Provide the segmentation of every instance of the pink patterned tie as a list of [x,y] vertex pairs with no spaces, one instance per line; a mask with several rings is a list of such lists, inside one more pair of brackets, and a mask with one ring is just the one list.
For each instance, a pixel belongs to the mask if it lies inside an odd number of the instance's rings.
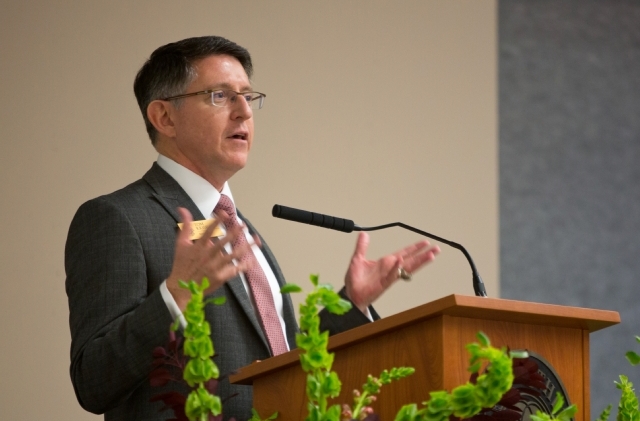
[[[273,354],[278,355],[288,351],[283,332],[275,306],[272,291],[270,287],[266,276],[262,268],[258,262],[253,252],[249,252],[242,257],[241,261],[249,261],[252,265],[251,269],[245,272],[245,276],[247,280],[251,290],[255,304],[258,310],[260,320]],[[229,197],[225,195],[222,195],[214,211],[223,210],[231,217],[224,224],[230,229],[239,225],[236,215],[234,204]],[[231,246],[235,248],[247,244],[247,240],[244,234],[240,234],[233,242]]]

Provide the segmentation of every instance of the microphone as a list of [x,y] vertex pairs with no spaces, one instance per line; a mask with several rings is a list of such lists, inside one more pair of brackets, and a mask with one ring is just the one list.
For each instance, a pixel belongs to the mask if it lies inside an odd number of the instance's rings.
[[283,219],[322,227],[337,230],[342,232],[351,233],[355,227],[354,221],[321,214],[275,204],[272,209],[272,216]]
[[472,280],[475,296],[486,297],[487,295],[483,282],[469,253],[461,244],[450,241],[443,238],[415,228],[400,222],[371,227],[362,227],[356,224],[352,220],[330,216],[275,204],[272,209],[272,216],[291,221],[313,225],[348,233],[355,231],[374,231],[397,226],[422,235],[450,246],[459,250],[463,253],[470,265],[472,272]]

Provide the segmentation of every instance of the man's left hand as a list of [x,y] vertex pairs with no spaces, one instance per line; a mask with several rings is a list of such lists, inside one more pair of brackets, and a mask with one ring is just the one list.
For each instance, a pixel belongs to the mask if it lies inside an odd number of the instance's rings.
[[367,233],[361,232],[358,238],[355,251],[351,259],[345,278],[346,294],[361,311],[366,314],[368,306],[374,302],[389,286],[399,279],[400,268],[404,269],[408,274],[412,274],[426,264],[434,260],[440,250],[438,246],[430,246],[429,242],[424,240],[404,248],[392,254],[383,257],[375,261],[366,259],[366,253],[369,243],[369,237]]

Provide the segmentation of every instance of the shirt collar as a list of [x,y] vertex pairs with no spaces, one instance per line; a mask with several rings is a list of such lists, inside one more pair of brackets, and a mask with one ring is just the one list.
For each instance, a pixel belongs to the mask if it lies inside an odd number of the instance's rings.
[[214,209],[220,199],[222,193],[229,197],[235,208],[235,203],[231,191],[226,181],[223,187],[222,192],[218,192],[218,190],[202,177],[160,153],[156,163],[171,176],[182,188],[196,205],[205,218],[211,218]]

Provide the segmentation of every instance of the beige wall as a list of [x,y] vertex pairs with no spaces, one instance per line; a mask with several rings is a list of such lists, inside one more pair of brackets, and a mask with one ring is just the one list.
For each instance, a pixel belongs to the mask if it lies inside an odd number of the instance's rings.
[[[231,183],[239,207],[258,226],[278,256],[289,281],[306,286],[309,272],[320,272],[322,280],[339,285],[357,236],[276,220],[269,215],[272,204],[278,203],[351,218],[363,226],[402,221],[467,245],[493,297],[498,295],[496,2],[340,0],[306,1],[173,1],[59,2],[44,1],[3,1],[0,16],[1,57],[0,64],[0,168],[2,190],[0,267],[2,271],[0,314],[4,325],[1,363],[0,420],[96,420],[77,405],[68,376],[69,341],[63,253],[66,232],[74,212],[83,201],[118,188],[140,177],[155,159],[130,87],[136,71],[155,47],[185,37],[211,33],[224,35],[252,51],[256,69],[254,87],[268,94],[265,108],[256,116],[257,135],[249,165]],[[470,271],[461,253],[445,247],[437,263],[415,275],[413,282],[398,284],[376,304],[385,316],[451,293],[472,294]],[[373,234],[369,256],[376,257],[419,239],[416,235],[395,229]]]

